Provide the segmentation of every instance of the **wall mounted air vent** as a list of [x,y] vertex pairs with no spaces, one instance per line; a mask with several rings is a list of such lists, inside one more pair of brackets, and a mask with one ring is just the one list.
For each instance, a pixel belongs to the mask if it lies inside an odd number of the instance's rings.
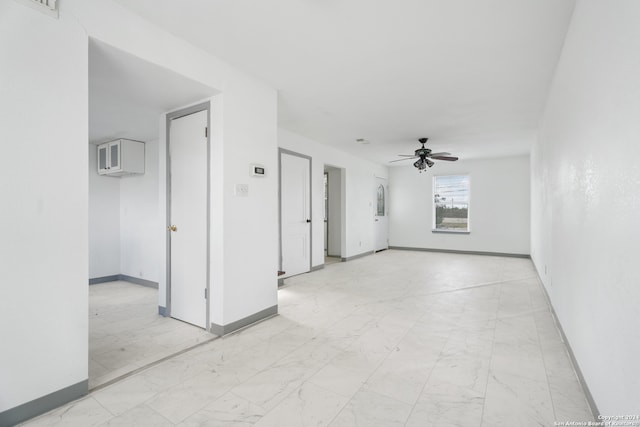
[[48,15],[53,17],[58,18],[58,0],[17,0],[18,2],[31,7],[40,11]]
[[52,10],[56,10],[56,5],[57,1],[55,0],[31,0],[33,1]]

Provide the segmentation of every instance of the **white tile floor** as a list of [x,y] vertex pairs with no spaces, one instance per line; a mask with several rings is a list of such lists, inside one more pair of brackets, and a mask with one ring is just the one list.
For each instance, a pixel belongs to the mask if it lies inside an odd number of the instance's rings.
[[325,261],[325,266],[331,265],[332,264],[341,262],[341,257],[335,256],[326,256],[325,254],[324,263]]
[[390,250],[349,262],[333,264],[320,271],[287,279],[279,294],[280,315],[230,336],[213,341],[107,387],[30,422],[28,426],[93,426],[102,425],[125,426],[320,426],[552,426],[555,420],[593,421],[581,389],[554,324],[530,260],[523,259]]
[[91,285],[89,289],[89,388],[92,389],[161,359],[202,342],[210,340],[213,336],[202,329],[174,319],[158,316],[158,290],[122,281]]

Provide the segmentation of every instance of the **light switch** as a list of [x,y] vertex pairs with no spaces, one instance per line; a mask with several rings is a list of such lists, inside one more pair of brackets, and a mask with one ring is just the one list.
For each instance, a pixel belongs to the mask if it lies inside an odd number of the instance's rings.
[[248,185],[246,184],[236,184],[235,187],[235,196],[242,197],[247,197],[248,195]]

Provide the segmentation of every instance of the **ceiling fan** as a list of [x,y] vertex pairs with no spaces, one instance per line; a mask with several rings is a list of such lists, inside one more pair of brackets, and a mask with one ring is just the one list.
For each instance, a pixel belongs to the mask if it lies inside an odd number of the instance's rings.
[[435,163],[429,159],[432,159],[450,161],[454,161],[458,160],[458,157],[451,156],[451,153],[445,152],[432,153],[432,149],[425,148],[425,145],[429,138],[420,138],[419,141],[422,145],[422,147],[416,150],[413,155],[398,155],[406,158],[389,161],[391,162],[389,163],[413,159],[418,159],[413,165],[421,172],[426,170],[427,166],[432,167]]

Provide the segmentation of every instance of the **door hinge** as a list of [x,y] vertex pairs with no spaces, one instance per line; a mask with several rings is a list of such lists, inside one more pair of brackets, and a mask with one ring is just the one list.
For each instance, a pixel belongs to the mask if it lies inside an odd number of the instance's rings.
[[204,297],[206,300],[208,295],[207,294],[207,290],[205,287],[204,292]]
[[208,137],[208,127],[205,127],[205,137]]

